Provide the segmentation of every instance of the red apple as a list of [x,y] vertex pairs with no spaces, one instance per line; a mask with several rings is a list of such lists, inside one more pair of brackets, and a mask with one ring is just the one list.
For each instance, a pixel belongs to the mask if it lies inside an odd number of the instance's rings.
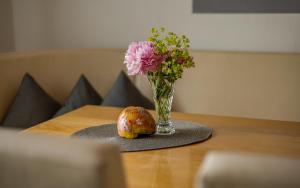
[[120,113],[120,114],[118,118],[117,127],[119,136],[121,137],[128,138],[135,138],[139,136],[137,135],[150,135],[155,133],[156,127],[155,121],[150,113],[145,109],[141,107],[135,107],[131,106],[126,108]]

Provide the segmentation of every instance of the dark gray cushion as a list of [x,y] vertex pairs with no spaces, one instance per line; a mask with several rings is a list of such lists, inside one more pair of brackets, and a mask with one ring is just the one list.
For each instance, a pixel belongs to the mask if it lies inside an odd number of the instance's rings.
[[154,107],[153,103],[144,96],[141,93],[135,86],[124,72],[122,70],[118,77],[113,86],[106,97],[105,97],[103,102],[102,105],[107,106],[125,107],[130,106],[140,106],[149,109],[154,109]]
[[53,116],[56,117],[66,113],[81,107],[85,105],[100,105],[102,101],[102,98],[93,87],[84,75],[81,75],[80,79],[77,82],[70,95],[65,101],[63,107]]
[[51,118],[56,111],[60,108],[60,104],[48,95],[27,72],[24,76],[14,101],[13,102],[4,118],[3,125],[5,127],[25,129],[37,124],[38,124]]

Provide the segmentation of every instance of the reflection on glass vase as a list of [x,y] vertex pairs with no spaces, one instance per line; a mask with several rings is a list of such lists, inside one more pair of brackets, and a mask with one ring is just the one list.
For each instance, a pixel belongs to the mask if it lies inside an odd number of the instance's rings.
[[156,134],[163,135],[170,135],[175,133],[175,128],[170,119],[172,104],[174,92],[174,82],[169,81],[168,77],[158,76],[153,76],[148,74],[148,80],[150,84],[153,94],[154,104],[155,102],[156,120],[157,127],[156,130]]

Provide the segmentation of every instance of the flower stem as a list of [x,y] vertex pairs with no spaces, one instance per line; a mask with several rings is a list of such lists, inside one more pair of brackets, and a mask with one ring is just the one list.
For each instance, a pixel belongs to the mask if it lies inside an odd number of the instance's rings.
[[174,91],[173,84],[174,83],[167,81],[169,80],[162,76],[158,76],[148,75],[148,79],[153,92],[153,97],[155,104],[155,108],[157,116],[157,122],[160,123],[164,123],[164,124],[169,122],[171,109],[173,96]]

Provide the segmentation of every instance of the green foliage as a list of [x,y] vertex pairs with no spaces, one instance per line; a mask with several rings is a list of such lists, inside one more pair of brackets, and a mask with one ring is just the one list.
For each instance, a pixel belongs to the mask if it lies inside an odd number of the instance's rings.
[[179,36],[172,32],[165,33],[165,28],[162,27],[158,29],[154,28],[151,29],[151,34],[148,40],[154,43],[158,54],[163,54],[165,57],[165,61],[161,63],[159,69],[155,72],[149,72],[148,75],[151,76],[161,76],[167,78],[170,82],[174,82],[178,79],[182,77],[183,72],[184,68],[194,67],[195,65],[193,59],[190,55],[188,50],[190,41],[185,35]]

